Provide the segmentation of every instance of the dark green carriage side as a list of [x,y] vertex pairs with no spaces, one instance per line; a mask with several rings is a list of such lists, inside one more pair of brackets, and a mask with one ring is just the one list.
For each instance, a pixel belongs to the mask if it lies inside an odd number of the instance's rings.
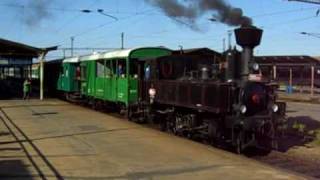
[[[81,89],[81,93],[85,96],[98,100],[106,101],[124,105],[127,106],[130,104],[136,103],[138,100],[138,82],[139,80],[137,66],[135,65],[139,60],[150,59],[168,55],[172,53],[170,50],[163,48],[138,48],[140,49],[128,50],[124,50],[113,52],[108,53],[100,54],[100,57],[93,58],[91,57],[85,57],[81,59],[81,74],[82,78]],[[123,72],[121,75],[119,72],[119,67],[120,63],[122,68]]]
[[64,92],[69,93],[79,92],[80,91],[80,87],[78,74],[77,69],[79,65],[79,63],[69,62],[66,62],[62,63],[57,84],[57,89]]

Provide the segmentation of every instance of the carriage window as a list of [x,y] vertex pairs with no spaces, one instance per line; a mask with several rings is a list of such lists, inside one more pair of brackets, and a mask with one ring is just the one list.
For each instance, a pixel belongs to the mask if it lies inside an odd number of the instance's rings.
[[130,68],[129,70],[129,74],[133,77],[137,77],[138,75],[138,63],[139,63],[137,59],[131,59],[129,63]]
[[115,60],[111,60],[110,63],[111,67],[112,77],[115,77],[116,75],[117,64]]
[[146,64],[145,67],[144,71],[145,75],[145,80],[149,80],[151,77],[151,68],[150,64]]
[[87,72],[87,68],[86,65],[82,65],[84,66],[81,66],[81,79],[84,80],[85,80],[87,75],[86,76]]
[[121,78],[125,78],[127,73],[126,72],[126,60],[122,59],[123,60],[118,60],[116,71],[117,76]]
[[104,76],[105,68],[104,61],[102,60],[98,61],[96,63],[96,77],[106,77]]
[[109,59],[107,62],[106,60],[106,67],[105,65],[106,74],[107,79],[108,78],[112,77],[112,63]]
[[68,76],[68,69],[69,68],[65,67],[65,73],[64,73],[67,78]]

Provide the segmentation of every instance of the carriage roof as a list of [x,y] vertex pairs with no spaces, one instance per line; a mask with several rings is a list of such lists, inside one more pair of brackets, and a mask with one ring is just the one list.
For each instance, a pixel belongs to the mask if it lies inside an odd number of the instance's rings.
[[126,49],[113,51],[98,53],[90,55],[80,57],[80,61],[91,61],[102,59],[110,59],[123,58],[127,58],[131,56],[133,52],[135,52],[141,50],[141,51],[146,50],[152,50],[150,49],[157,50],[155,49],[161,50],[165,50],[169,52],[172,51],[166,48],[160,47],[144,47],[142,48],[138,48]]
[[63,60],[63,63],[76,63],[80,62],[80,58],[78,57],[70,57],[72,58],[67,58]]

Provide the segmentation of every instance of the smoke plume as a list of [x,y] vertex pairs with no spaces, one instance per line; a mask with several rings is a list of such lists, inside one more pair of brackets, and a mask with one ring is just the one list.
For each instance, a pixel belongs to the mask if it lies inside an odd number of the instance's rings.
[[45,0],[31,0],[26,4],[25,8],[23,20],[27,25],[31,27],[39,25],[43,20],[53,17],[52,16],[48,9],[50,6],[54,1],[55,0],[49,0],[51,1]]
[[185,22],[191,23],[195,25],[198,18],[204,14],[209,12],[212,13],[214,19],[218,21],[226,24],[232,26],[237,26],[241,25],[246,26],[253,24],[251,18],[244,16],[242,9],[234,7],[227,3],[223,0],[184,0],[183,3],[179,0],[144,0],[156,7],[160,8],[167,16],[174,19],[178,19]]

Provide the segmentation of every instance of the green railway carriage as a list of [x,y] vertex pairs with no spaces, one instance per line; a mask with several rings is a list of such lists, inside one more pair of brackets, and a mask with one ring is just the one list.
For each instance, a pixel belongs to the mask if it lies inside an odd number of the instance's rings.
[[80,70],[79,63],[80,65],[79,57],[71,57],[73,58],[68,58],[63,60],[61,67],[57,84],[57,88],[59,91],[63,91],[64,93],[69,94],[79,93],[80,91]]
[[126,108],[130,105],[138,102],[138,93],[139,73],[144,70],[142,60],[158,58],[158,57],[170,55],[171,51],[165,48],[138,48],[136,49],[131,49],[95,54],[88,56],[84,56],[80,58],[81,76],[81,94],[89,99],[93,102],[110,102],[118,104],[122,107]]

